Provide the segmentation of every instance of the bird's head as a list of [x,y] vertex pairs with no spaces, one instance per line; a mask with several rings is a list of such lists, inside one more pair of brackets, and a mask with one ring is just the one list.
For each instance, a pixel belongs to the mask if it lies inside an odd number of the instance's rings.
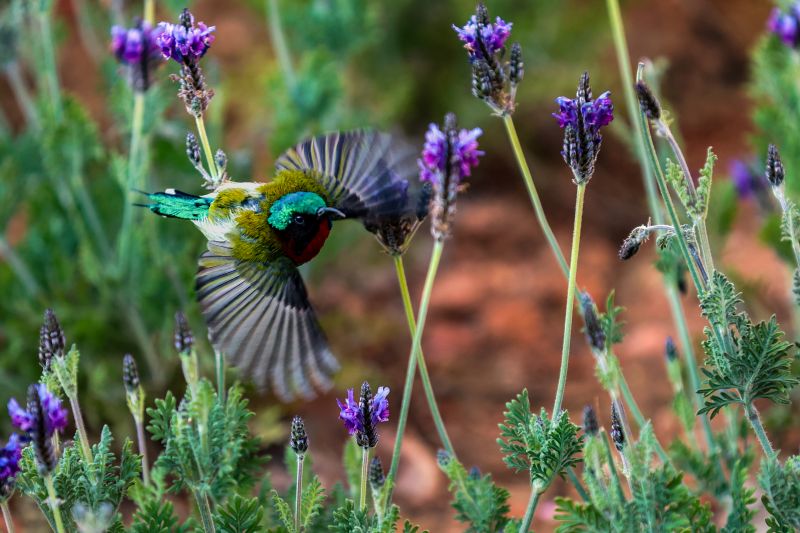
[[332,220],[344,218],[345,214],[333,207],[329,207],[321,196],[313,192],[299,191],[286,194],[278,199],[270,206],[268,222],[275,231],[285,254],[298,264],[306,263],[317,254],[326,240],[332,226]]

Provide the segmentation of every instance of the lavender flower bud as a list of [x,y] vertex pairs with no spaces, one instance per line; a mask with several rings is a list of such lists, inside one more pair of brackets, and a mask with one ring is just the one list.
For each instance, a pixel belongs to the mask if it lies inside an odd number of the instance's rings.
[[442,468],[446,467],[449,463],[451,459],[451,455],[447,451],[443,449],[438,449],[436,456],[437,464]]
[[197,140],[194,134],[189,131],[186,136],[186,153],[189,160],[194,167],[198,167],[202,165],[201,160],[201,154],[199,145]]
[[678,356],[677,348],[672,338],[673,337],[667,337],[665,345],[665,353],[666,359],[670,362],[675,361]]
[[586,435],[595,436],[599,430],[599,426],[595,411],[591,405],[585,405],[583,409],[583,430]]
[[480,479],[481,475],[481,472],[478,466],[472,466],[468,472],[468,475],[471,480],[476,480]]
[[39,360],[40,364],[44,370],[49,370],[51,363],[53,357],[63,357],[65,353],[66,340],[64,332],[53,310],[49,308],[45,310],[43,323],[40,329],[40,335],[38,351]]
[[524,73],[524,64],[522,60],[522,56],[521,45],[518,43],[514,43],[511,48],[509,63],[509,80],[512,86],[516,86],[523,79]]
[[123,381],[127,395],[137,394],[140,386],[140,380],[137,367],[135,360],[131,354],[125,354],[123,358]]
[[590,295],[586,292],[581,292],[579,296],[585,327],[585,333],[589,344],[592,349],[597,352],[602,352],[605,350],[606,336],[599,319],[597,313],[596,305]]
[[5,501],[12,495],[15,487],[16,477],[21,469],[19,463],[21,459],[23,444],[20,438],[16,433],[12,433],[6,445],[0,448],[0,502]]
[[418,202],[417,200],[416,216],[419,221],[424,220],[428,215],[433,192],[433,187],[431,182],[424,182],[419,193]]
[[113,52],[119,63],[127,69],[130,84],[135,91],[144,92],[151,86],[152,73],[163,60],[160,47],[157,41],[157,36],[161,30],[154,30],[150,24],[140,20],[133,28],[126,28],[119,26],[112,27],[111,32],[112,41],[111,46]]
[[194,24],[194,18],[188,8],[184,8],[181,13],[179,17],[179,24],[188,30],[190,30]]
[[224,172],[227,166],[228,159],[226,153],[219,148],[215,154],[215,163],[221,173]]
[[661,117],[661,106],[659,102],[648,85],[643,81],[638,81],[635,86],[635,89],[641,109],[647,118],[651,120],[659,120]]
[[378,441],[378,436],[376,430],[376,426],[372,420],[372,392],[369,383],[365,381],[362,384],[359,401],[359,407],[363,421],[363,425],[362,429],[356,436],[356,443],[363,448],[372,448],[376,446]]
[[642,244],[646,241],[649,236],[648,226],[638,226],[632,230],[628,237],[624,240],[619,250],[618,255],[621,260],[627,260],[633,257],[639,250]]
[[376,492],[380,490],[384,485],[386,479],[381,460],[377,457],[373,457],[369,466],[368,477],[372,490]]
[[36,457],[39,471],[43,475],[48,475],[55,470],[57,463],[57,459],[51,438],[52,432],[49,426],[48,414],[44,410],[40,395],[39,389],[37,385],[31,385],[28,389],[28,396],[27,411],[31,417],[31,425],[28,433],[32,443]]
[[784,167],[777,148],[773,143],[768,146],[767,162],[766,165],[766,177],[772,186],[776,188],[781,186],[785,177]]
[[180,310],[175,315],[174,345],[178,353],[184,355],[189,354],[192,350],[194,341],[192,332],[185,316]]
[[290,446],[297,456],[301,457],[304,456],[308,449],[308,437],[305,428],[303,419],[296,415],[292,420],[291,427],[290,442]]
[[591,102],[592,98],[592,90],[590,84],[590,77],[588,72],[584,71],[581,76],[579,80],[578,90],[576,95],[578,100],[581,104]]
[[610,436],[617,450],[622,452],[625,445],[626,439],[624,428],[621,421],[620,412],[618,411],[617,402],[612,402],[611,417],[611,425]]

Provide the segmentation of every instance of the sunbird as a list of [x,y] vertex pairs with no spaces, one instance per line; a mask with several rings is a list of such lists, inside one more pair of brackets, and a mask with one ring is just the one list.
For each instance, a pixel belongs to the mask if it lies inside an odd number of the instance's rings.
[[242,373],[262,388],[270,387],[284,401],[315,396],[315,390],[327,390],[338,366],[312,307],[298,267],[316,257],[326,241],[336,220],[357,219],[380,238],[381,228],[401,222],[418,211],[409,201],[409,179],[416,167],[389,134],[371,131],[327,133],[301,142],[277,159],[275,175],[268,183],[227,181],[209,194],[197,196],[171,189],[146,195],[151,201],[144,206],[164,217],[191,220],[208,240],[207,249],[200,257],[196,280],[196,296],[209,331],[210,340]]

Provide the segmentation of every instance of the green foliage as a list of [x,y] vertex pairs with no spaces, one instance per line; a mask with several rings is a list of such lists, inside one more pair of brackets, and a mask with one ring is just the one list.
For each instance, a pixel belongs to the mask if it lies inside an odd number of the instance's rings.
[[191,518],[185,525],[180,525],[178,519],[175,515],[173,505],[169,500],[164,499],[159,501],[150,501],[138,508],[133,518],[133,523],[130,529],[131,533],[182,533],[191,531],[193,524]]
[[223,506],[218,507],[214,517],[214,523],[217,531],[221,533],[255,533],[263,530],[261,523],[263,519],[264,513],[263,509],[260,505],[257,498],[245,498],[235,493]]
[[800,212],[794,202],[790,200],[786,200],[786,207],[781,218],[781,240],[790,244],[797,243],[800,239]]
[[[163,442],[164,450],[153,466],[173,472],[174,478],[170,491],[176,492],[187,486],[191,491],[205,490],[217,501],[222,501],[235,490],[241,491],[253,485],[255,473],[261,462],[257,455],[258,443],[248,432],[247,422],[253,414],[247,409],[247,402],[242,396],[241,387],[237,385],[230,388],[224,400],[219,401],[213,387],[207,380],[200,380],[196,385],[194,395],[190,390],[182,403],[176,409],[174,399],[168,395],[163,402],[156,401],[156,409],[148,410],[152,420],[149,428],[155,439]],[[172,413],[166,411],[172,405]]]
[[[393,504],[389,510],[384,516],[369,515],[366,510],[359,510],[353,501],[348,499],[333,512],[333,521],[328,530],[339,533],[394,533],[399,519],[399,509]],[[417,532],[419,528],[405,521],[403,527],[403,532]]]
[[622,328],[626,324],[617,317],[624,311],[624,307],[615,305],[615,291],[611,290],[606,300],[605,311],[598,316],[606,338],[606,348],[610,351],[613,345],[622,343],[624,335]]
[[719,498],[729,494],[729,484],[717,458],[709,456],[704,453],[689,446],[680,440],[676,439],[671,442],[669,451],[674,466],[681,471],[685,472],[692,476],[703,492],[708,492]]
[[570,422],[567,411],[560,412],[552,422],[543,408],[537,417],[531,413],[527,388],[506,404],[505,421],[499,425],[501,433],[498,443],[505,456],[504,461],[510,468],[518,472],[525,470],[529,471],[531,482],[542,490],[547,487],[557,475],[563,476],[566,469],[578,463],[579,459],[575,456],[582,448],[582,437],[578,436],[578,427]]
[[743,462],[737,462],[731,473],[731,478],[730,482],[731,486],[730,494],[731,500],[731,509],[727,519],[726,524],[721,531],[723,533],[753,533],[757,530],[751,524],[756,512],[749,506],[756,502],[754,495],[755,490],[745,486],[747,479],[748,467],[748,461]]
[[699,177],[696,191],[697,195],[697,201],[690,213],[694,219],[705,219],[707,215],[711,196],[714,165],[717,160],[717,156],[713,152],[711,147],[708,147],[705,165],[699,170]]
[[450,481],[449,489],[454,495],[452,505],[456,512],[456,519],[469,526],[466,531],[472,533],[491,531],[500,531],[508,521],[507,515],[509,508],[507,501],[509,497],[508,491],[495,485],[492,481],[490,474],[468,473],[461,463],[444,452],[440,452],[438,463]]
[[791,375],[792,345],[782,340],[783,335],[774,316],[767,322],[752,323],[746,313],[737,309],[741,299],[733,284],[721,273],[714,272],[705,291],[701,296],[701,313],[707,317],[712,327],[706,329],[706,339],[703,343],[707,368],[702,368],[707,380],[700,392],[706,397],[705,404],[699,414],[709,412],[712,418],[725,406],[734,403],[739,403],[748,408],[755,399],[763,398],[782,404],[789,403],[789,391],[800,381]]
[[762,462],[758,478],[759,484],[764,493],[760,499],[770,515],[767,519],[767,525],[770,532],[790,532],[800,530],[800,456],[791,456],[782,466],[776,458],[768,458]]

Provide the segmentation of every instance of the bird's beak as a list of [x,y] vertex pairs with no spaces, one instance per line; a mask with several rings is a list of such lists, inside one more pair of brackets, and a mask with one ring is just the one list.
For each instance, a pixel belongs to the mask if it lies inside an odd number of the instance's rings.
[[333,219],[343,219],[347,216],[341,211],[335,208],[329,207],[322,207],[317,212],[317,216],[321,217],[325,215],[329,215]]

